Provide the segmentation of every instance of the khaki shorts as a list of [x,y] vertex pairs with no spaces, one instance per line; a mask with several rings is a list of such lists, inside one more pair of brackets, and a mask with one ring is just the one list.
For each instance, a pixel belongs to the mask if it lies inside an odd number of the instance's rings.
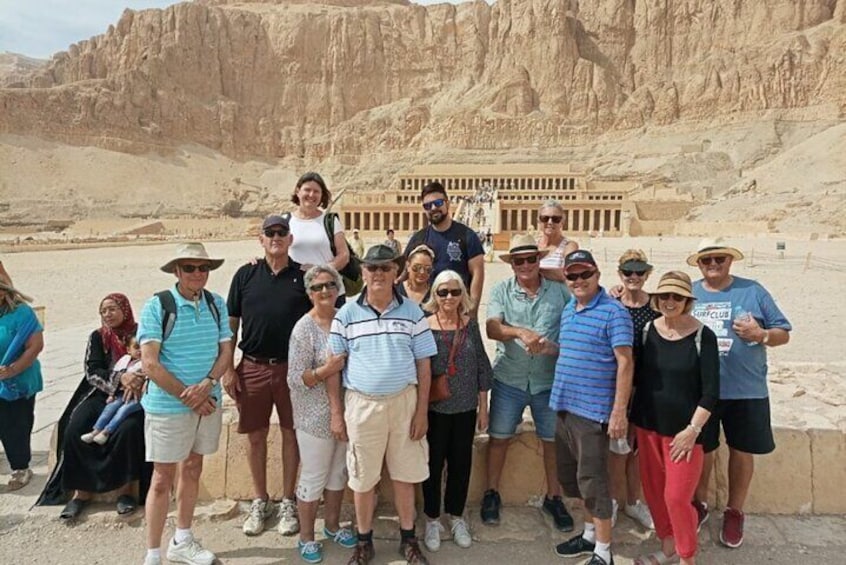
[[345,397],[345,417],[349,442],[347,452],[347,467],[350,489],[356,492],[367,492],[374,488],[380,479],[383,460],[385,461],[392,480],[408,483],[419,483],[429,478],[428,457],[428,445],[425,436],[419,441],[411,441],[410,428],[417,404],[417,386],[409,386],[399,393],[388,396],[371,396],[347,389]]
[[175,414],[154,414],[146,413],[144,424],[146,461],[156,463],[178,463],[184,461],[192,453],[209,456],[217,451],[221,431],[223,410],[219,407],[211,416],[201,416],[195,412]]

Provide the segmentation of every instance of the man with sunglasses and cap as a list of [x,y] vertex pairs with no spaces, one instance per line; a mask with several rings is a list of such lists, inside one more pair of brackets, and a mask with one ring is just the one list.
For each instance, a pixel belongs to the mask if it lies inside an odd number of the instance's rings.
[[241,328],[241,360],[237,367],[224,375],[223,385],[228,394],[235,400],[239,411],[238,432],[248,436],[247,454],[253,485],[254,495],[249,514],[243,525],[243,531],[247,536],[259,535],[264,529],[266,520],[274,514],[274,506],[270,500],[267,488],[267,443],[271,416],[275,405],[282,437],[283,498],[279,506],[278,532],[284,535],[295,535],[299,530],[295,493],[299,456],[287,377],[289,340],[296,322],[312,308],[306,293],[301,265],[289,257],[289,251],[293,238],[287,217],[272,214],[263,221],[259,241],[264,251],[264,257],[256,262],[243,265],[234,275],[228,294],[229,324],[235,337]]
[[628,424],[627,409],[632,387],[634,365],[632,357],[633,333],[631,316],[625,306],[608,295],[599,284],[600,272],[592,254],[585,250],[578,250],[566,255],[564,263],[564,275],[574,299],[562,310],[560,318],[560,350],[555,368],[555,378],[549,406],[558,413],[556,432],[558,478],[566,496],[584,500],[585,525],[583,532],[555,547],[556,554],[563,557],[590,556],[584,565],[613,565],[614,561],[610,548],[613,510],[608,469],[609,439],[626,438]]
[[209,565],[215,560],[215,555],[200,545],[191,532],[204,456],[217,452],[222,421],[220,378],[232,366],[232,333],[227,322],[228,310],[221,296],[205,290],[210,272],[220,267],[224,260],[210,257],[201,243],[185,243],[178,246],[175,256],[162,266],[160,270],[176,275],[177,283],[167,291],[175,306],[176,317],[168,323],[161,293],[148,300],[142,311],[137,337],[141,346],[143,367],[149,379],[148,388],[142,399],[145,416],[145,439],[146,459],[153,463],[154,470],[146,501],[147,543],[146,565],[161,564],[160,546],[172,490],[178,477],[176,531],[166,553],[168,561]]
[[329,343],[332,354],[346,354],[347,360],[342,375],[345,392],[345,420],[349,440],[347,456],[348,484],[354,495],[358,543],[348,565],[364,565],[374,558],[372,522],[375,506],[374,489],[380,478],[383,460],[393,481],[394,497],[400,528],[400,555],[410,564],[429,563],[420,548],[414,529],[415,484],[428,478],[427,412],[431,375],[430,360],[437,352],[436,343],[422,311],[416,303],[399,295],[394,288],[403,257],[386,245],[377,245],[370,248],[362,259],[365,286],[357,300],[348,302],[338,311],[332,324]]
[[720,540],[726,547],[737,548],[743,543],[744,518],[743,509],[751,484],[754,468],[754,456],[772,452],[775,448],[770,419],[770,408],[767,381],[767,349],[788,343],[792,326],[767,290],[756,281],[731,275],[732,262],[744,259],[741,251],[725,244],[721,238],[702,240],[697,251],[686,258],[689,266],[698,266],[703,278],[694,282],[693,292],[697,300],[692,315],[712,329],[717,337],[720,366],[720,399],[708,423],[702,432],[705,461],[694,503],[702,525],[709,517],[705,499],[714,461],[714,452],[719,444],[719,426],[721,421],[729,449],[727,507],[724,512]]
[[563,503],[556,474],[555,447],[555,413],[549,408],[550,392],[552,387],[558,346],[560,313],[570,299],[566,285],[540,276],[540,263],[549,250],[540,250],[534,238],[526,234],[518,234],[512,238],[509,252],[499,256],[503,261],[510,264],[514,275],[500,282],[491,289],[487,312],[486,329],[488,337],[496,341],[496,356],[493,363],[493,381],[490,394],[489,437],[487,468],[487,488],[482,502],[481,519],[486,525],[497,525],[500,520],[501,498],[499,491],[500,479],[510,441],[515,435],[525,407],[531,407],[536,433],[543,446],[543,459],[547,485],[542,510],[551,515],[555,526],[562,531],[571,531],[574,524]]

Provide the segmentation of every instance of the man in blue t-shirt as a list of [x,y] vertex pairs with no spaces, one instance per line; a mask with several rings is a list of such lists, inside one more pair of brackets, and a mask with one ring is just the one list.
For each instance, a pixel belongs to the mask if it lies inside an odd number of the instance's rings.
[[738,249],[725,245],[719,238],[702,240],[696,252],[688,257],[687,264],[698,267],[704,277],[694,283],[693,292],[697,299],[692,314],[716,333],[720,358],[720,400],[703,432],[703,441],[706,457],[694,504],[699,515],[700,526],[708,517],[707,506],[704,501],[714,459],[714,451],[719,443],[719,426],[721,421],[729,449],[728,481],[729,493],[720,539],[726,547],[736,548],[742,544],[744,519],[743,508],[750,488],[754,466],[753,455],[771,453],[775,448],[771,425],[767,381],[767,348],[783,345],[789,341],[791,325],[766,289],[756,281],[730,275],[732,261],[743,259],[743,255]]
[[450,218],[450,203],[445,189],[441,183],[434,181],[424,186],[421,194],[423,207],[431,224],[413,234],[404,252],[406,259],[416,247],[422,244],[429,246],[434,252],[435,257],[430,278],[431,283],[440,272],[448,269],[459,273],[469,291],[473,306],[474,316],[477,311],[484,285],[484,250],[477,234],[467,226]]

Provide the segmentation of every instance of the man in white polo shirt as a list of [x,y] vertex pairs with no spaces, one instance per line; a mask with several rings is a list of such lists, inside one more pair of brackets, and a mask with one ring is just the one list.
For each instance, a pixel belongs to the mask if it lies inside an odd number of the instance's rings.
[[330,345],[333,354],[347,354],[347,362],[343,372],[343,383],[346,390],[345,417],[349,442],[347,457],[349,487],[353,490],[359,541],[348,565],[366,565],[374,556],[372,522],[375,503],[374,489],[380,478],[382,462],[386,462],[393,483],[395,505],[399,517],[401,538],[400,553],[408,564],[427,564],[427,560],[421,552],[414,530],[414,485],[428,478],[427,410],[431,375],[430,358],[437,353],[437,347],[422,310],[415,303],[394,292],[394,283],[399,272],[401,255],[386,245],[376,245],[369,249],[363,259],[363,274],[366,286],[357,300],[345,304],[336,315],[331,328]]
[[194,539],[190,529],[196,503],[204,455],[214,454],[218,448],[222,416],[220,378],[231,366],[233,346],[226,305],[222,297],[205,290],[210,271],[218,268],[224,260],[211,258],[201,243],[187,243],[178,245],[176,256],[161,267],[162,271],[176,275],[177,285],[149,299],[143,308],[138,331],[138,340],[141,345],[143,367],[150,380],[147,391],[142,400],[145,416],[146,459],[155,465],[146,503],[147,549],[145,565],[161,564],[160,546],[172,489],[178,473],[176,532],[167,549],[167,561],[203,565],[212,565],[216,555],[203,547]]

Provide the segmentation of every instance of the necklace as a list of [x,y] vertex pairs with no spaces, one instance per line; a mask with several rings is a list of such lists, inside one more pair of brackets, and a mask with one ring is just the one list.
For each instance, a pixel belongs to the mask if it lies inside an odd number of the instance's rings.
[[436,310],[435,315],[439,326],[441,327],[440,338],[442,344],[448,351],[448,362],[447,373],[449,377],[454,376],[457,372],[457,368],[455,363],[457,356],[459,350],[463,344],[466,338],[466,331],[464,331],[465,326],[463,325],[460,313],[456,312],[456,329],[453,337],[451,343],[447,343],[446,330],[440,316],[440,312]]

